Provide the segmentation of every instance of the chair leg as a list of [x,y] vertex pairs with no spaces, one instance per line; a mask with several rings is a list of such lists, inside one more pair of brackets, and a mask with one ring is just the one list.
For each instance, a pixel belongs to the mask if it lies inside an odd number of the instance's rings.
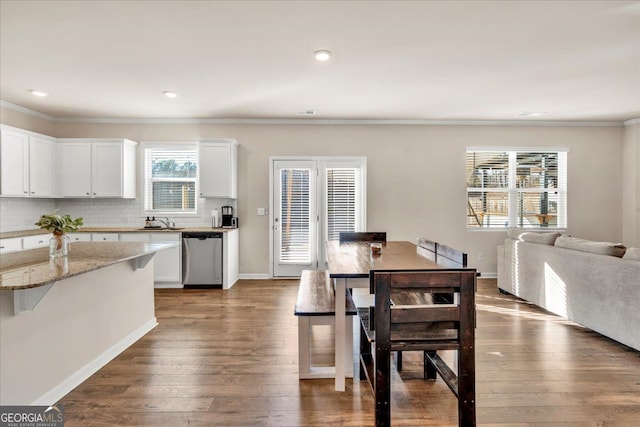
[[401,372],[402,370],[402,351],[397,351],[396,354],[396,368],[398,372]]
[[429,354],[433,355],[436,354],[436,351],[424,351],[424,358],[423,356],[424,362],[424,379],[427,380],[436,380],[437,376],[437,372],[435,367],[433,366],[431,362],[427,356]]

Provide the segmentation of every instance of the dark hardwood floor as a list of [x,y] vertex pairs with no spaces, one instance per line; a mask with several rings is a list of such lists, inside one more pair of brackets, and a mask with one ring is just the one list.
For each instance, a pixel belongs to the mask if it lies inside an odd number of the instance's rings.
[[[61,400],[65,412],[66,426],[350,426],[373,425],[373,398],[366,382],[348,380],[346,393],[334,392],[333,380],[297,380],[297,321],[293,314],[297,288],[296,281],[276,281],[240,281],[230,290],[157,290],[156,295],[157,327]],[[478,285],[476,358],[477,380],[477,421],[482,426],[640,426],[640,353],[541,310],[516,298],[499,294],[494,280],[480,279]],[[418,353],[405,353],[403,373],[393,372],[392,393],[392,420],[394,426],[457,426],[456,400],[442,381],[426,382],[421,379],[422,365]],[[319,361],[332,359],[331,327],[320,327],[312,333]]]

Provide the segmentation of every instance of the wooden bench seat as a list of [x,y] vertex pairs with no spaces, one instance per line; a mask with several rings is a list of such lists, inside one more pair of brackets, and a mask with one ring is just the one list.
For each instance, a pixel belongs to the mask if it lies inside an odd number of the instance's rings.
[[[294,313],[298,318],[299,379],[335,378],[335,366],[311,366],[311,360],[310,337],[312,325],[333,325],[335,321],[335,293],[333,283],[327,270],[304,270],[301,275]],[[352,359],[353,343],[353,332],[352,321],[347,321],[346,326],[348,340],[345,351],[345,359],[347,363],[347,376],[353,377]],[[345,309],[347,317],[357,315],[357,309],[350,294],[347,290],[346,295]]]

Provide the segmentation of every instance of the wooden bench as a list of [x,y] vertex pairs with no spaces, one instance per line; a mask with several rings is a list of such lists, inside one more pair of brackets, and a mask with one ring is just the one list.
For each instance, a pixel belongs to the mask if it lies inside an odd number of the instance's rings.
[[[371,281],[375,289],[375,306],[371,309],[358,309],[360,317],[360,379],[368,379],[375,397],[375,426],[391,426],[391,379],[390,360],[392,351],[424,351],[426,379],[435,379],[438,373],[457,398],[459,425],[463,427],[472,427],[476,425],[475,395],[475,294],[476,272],[472,269],[400,271],[388,272],[371,272]],[[398,295],[403,293],[414,294],[444,294],[459,293],[453,304],[391,304],[392,295]],[[437,350],[457,350],[457,374],[437,355]]]
[[[311,360],[310,335],[312,326],[317,325],[333,325],[335,321],[335,296],[334,287],[328,271],[322,270],[303,270],[301,277],[294,313],[298,318],[299,379],[335,378],[335,366],[311,366]],[[345,357],[347,369],[347,376],[353,377],[352,355],[353,347],[353,321],[346,321],[347,342],[345,350]],[[346,291],[346,316],[352,316],[358,313],[350,293]]]

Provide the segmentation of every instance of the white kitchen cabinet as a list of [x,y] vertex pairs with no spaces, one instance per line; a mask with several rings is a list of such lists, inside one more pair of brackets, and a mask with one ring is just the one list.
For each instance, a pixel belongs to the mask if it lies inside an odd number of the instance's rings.
[[181,233],[159,232],[154,233],[150,233],[151,242],[175,242],[179,245],[159,251],[154,255],[154,280],[157,287],[182,287],[182,260]]
[[149,242],[150,240],[150,234],[148,233],[142,233],[135,232],[131,233],[121,233],[120,236],[120,241],[123,242]]
[[217,139],[213,140],[201,140],[199,143],[199,162],[200,196],[205,197],[228,198],[237,198],[237,141],[228,139]]
[[136,198],[136,142],[124,139],[60,139],[60,155],[63,166],[61,179],[62,197],[77,198],[93,197],[98,198]]
[[7,126],[2,126],[0,133],[0,194],[4,196],[19,197],[49,197],[54,195],[57,184],[57,177],[53,176],[52,169],[57,158],[55,151],[56,147],[54,138]]
[[91,236],[91,240],[94,242],[118,242],[119,240],[119,234],[117,233],[92,233]]
[[25,250],[43,247],[47,247],[52,236],[50,232],[49,234],[43,234],[30,236],[26,236],[22,238],[22,249]]
[[71,243],[76,242],[90,242],[91,240],[91,234],[89,233],[66,233],[69,238]]
[[22,250],[22,238],[8,238],[6,239],[0,239],[0,254],[3,253],[18,251]]

